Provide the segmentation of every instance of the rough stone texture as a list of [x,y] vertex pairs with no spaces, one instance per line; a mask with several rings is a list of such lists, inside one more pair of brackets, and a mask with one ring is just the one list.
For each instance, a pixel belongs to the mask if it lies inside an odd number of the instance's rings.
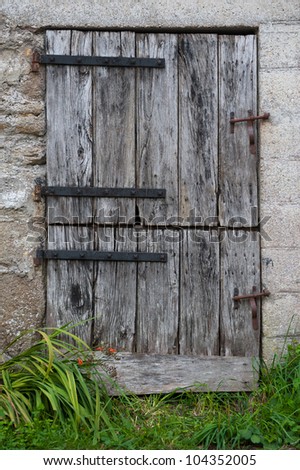
[[[1,320],[0,345],[7,345],[14,340],[16,336],[31,328],[36,328],[42,324],[44,316],[42,307],[44,303],[44,296],[43,289],[41,289],[39,277],[37,276],[31,279],[27,275],[22,276],[19,274],[8,273],[10,274],[2,274],[3,283],[9,288],[1,290],[2,302],[5,308],[1,309]],[[27,347],[28,343],[23,341],[22,345]],[[30,336],[26,338],[29,340]]]
[[[265,302],[264,307],[265,314],[263,331],[266,337],[270,337],[274,336],[276,337],[281,336],[285,337],[288,333],[289,336],[296,335],[300,328],[300,319],[298,313],[300,298],[300,293],[276,292],[276,298]],[[286,305],[288,305],[290,311],[290,315],[282,314],[286,309]]]
[[[259,62],[261,70],[265,70],[285,68],[299,68],[300,62],[300,51],[299,47],[300,39],[300,35],[299,24],[292,22],[290,24],[282,22],[273,24],[268,22],[267,24],[261,24],[259,29],[260,49]],[[297,19],[297,14],[295,9],[294,21]]]
[[297,336],[282,336],[266,337],[264,340],[264,359],[269,365],[273,360],[275,358],[280,358],[286,350],[287,345],[294,341],[300,343],[300,335]]
[[216,0],[212,1],[202,0],[109,0],[64,0],[54,0],[47,2],[40,0],[2,0],[4,13],[9,14],[20,25],[38,28],[52,25],[70,27],[93,28],[105,27],[110,28],[172,28],[176,27],[199,28],[250,27],[256,27],[263,23],[281,21],[294,21],[300,17],[300,6],[298,0],[272,0],[253,0],[249,1],[239,0]]
[[261,221],[268,220],[264,217],[270,217],[270,219],[265,223],[263,228],[266,233],[266,237],[262,237],[262,248],[268,248],[272,247],[277,248],[281,247],[284,248],[290,248],[293,252],[294,248],[299,250],[300,244],[299,236],[300,230],[300,207],[296,205],[283,204],[285,205],[268,204],[266,207],[261,207]]
[[0,260],[0,293],[1,299],[0,346],[6,345],[21,331],[41,325],[44,317],[45,301],[43,273],[41,268],[34,268],[32,260],[32,252],[38,243],[43,232],[39,232],[37,223],[44,214],[43,205],[34,202],[32,196],[35,178],[45,176],[45,129],[44,106],[44,81],[43,74],[32,74],[31,69],[31,52],[33,48],[43,46],[43,35],[19,28],[7,18],[2,24],[0,35],[1,58],[0,83],[1,90],[0,115],[0,233],[1,237]]
[[[300,273],[299,269],[300,263],[300,249],[280,248],[272,248],[262,249],[262,264],[263,280],[266,288],[272,284],[273,291],[280,294],[283,293],[299,293],[300,289]],[[267,300],[269,300],[271,305],[271,297]]]
[[249,3],[242,0],[216,0],[212,3],[205,0],[189,0],[184,2],[177,0],[113,0],[109,2],[98,0],[54,0],[50,3],[39,0],[1,0],[1,10],[4,15],[0,35],[2,60],[0,64],[0,84],[2,92],[0,107],[0,123],[1,217],[0,231],[2,247],[0,268],[2,272],[0,292],[2,303],[0,330],[0,345],[6,344],[21,329],[40,325],[43,319],[45,290],[42,268],[33,268],[32,251],[44,237],[44,204],[33,202],[32,195],[35,178],[45,176],[44,72],[32,73],[29,67],[33,48],[43,48],[45,28],[118,29],[184,29],[203,31],[243,31],[254,27],[258,34],[258,50],[259,110],[270,112],[270,120],[259,123],[260,133],[259,151],[260,157],[260,215],[266,236],[262,238],[262,282],[273,294],[263,301],[263,356],[267,361],[292,338],[300,338],[299,312],[300,290],[300,239],[299,175],[300,147],[300,0],[253,0]]
[[260,201],[263,206],[273,205],[274,203],[282,205],[299,206],[300,204],[300,193],[299,189],[300,173],[300,159],[291,159],[287,162],[286,160],[273,160],[271,164],[266,158],[261,163],[260,180],[261,178],[261,188]]

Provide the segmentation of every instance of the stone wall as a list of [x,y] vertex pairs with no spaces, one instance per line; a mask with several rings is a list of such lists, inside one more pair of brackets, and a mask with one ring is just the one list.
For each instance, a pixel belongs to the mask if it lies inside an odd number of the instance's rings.
[[0,345],[6,344],[14,338],[16,334],[25,329],[35,327],[41,324],[44,316],[44,286],[42,270],[34,268],[32,261],[32,251],[37,244],[37,233],[30,228],[45,215],[42,205],[33,202],[32,193],[35,178],[45,175],[45,144],[44,79],[43,74],[32,74],[31,69],[31,60],[32,48],[43,46],[43,33],[38,34],[26,28],[19,28],[10,18],[4,18],[0,35],[1,59],[1,83],[0,154],[1,194],[0,198],[1,210],[0,218],[1,252],[0,258],[1,280]]
[[300,236],[299,171],[300,157],[300,0],[250,0],[216,0],[212,2],[201,0],[120,0],[102,1],[56,0],[49,2],[38,0],[2,0],[2,17],[0,37],[1,57],[1,119],[0,123],[1,213],[1,281],[0,346],[4,345],[23,329],[40,326],[43,322],[45,306],[44,268],[33,266],[32,253],[44,234],[44,208],[42,203],[34,202],[32,195],[35,178],[45,177],[45,137],[44,72],[35,73],[31,72],[31,55],[35,48],[43,49],[44,33],[45,28],[124,29],[178,30],[183,29],[202,31],[243,31],[250,28],[257,31],[259,42],[259,112],[271,112],[270,120],[260,125],[260,217],[267,236],[262,239],[262,282],[273,294],[263,301],[263,355],[266,360],[282,347],[287,333],[289,338],[300,337],[299,305],[300,301]]

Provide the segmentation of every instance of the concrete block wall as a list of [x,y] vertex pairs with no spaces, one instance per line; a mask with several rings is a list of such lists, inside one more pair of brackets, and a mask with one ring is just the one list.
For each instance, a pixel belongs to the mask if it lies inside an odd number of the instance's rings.
[[299,0],[213,0],[164,0],[54,0],[48,3],[41,0],[1,0],[2,18],[0,36],[1,57],[0,74],[1,99],[0,120],[1,222],[0,226],[1,246],[0,266],[1,278],[0,347],[4,345],[23,329],[40,326],[43,322],[45,307],[45,285],[43,267],[33,267],[32,252],[43,236],[44,206],[33,201],[32,192],[36,178],[45,176],[45,106],[44,99],[45,81],[44,72],[32,73],[30,66],[32,51],[37,48],[43,49],[44,30],[48,28],[182,30],[236,32],[249,30],[256,31],[258,36],[258,54],[259,112],[270,112],[270,119],[260,124],[259,161],[260,179],[260,219],[266,236],[262,238],[262,282],[273,294],[263,301],[263,357],[267,360],[280,350],[286,339],[300,339],[300,245],[300,5]]
[[286,334],[299,338],[300,324],[300,137],[300,25],[296,22],[274,22],[261,25],[259,29],[259,98],[260,108],[269,111],[272,117],[266,126],[261,126],[260,147],[260,191],[261,219],[267,216],[271,217],[265,228],[271,240],[262,240],[262,254],[263,282],[272,290],[272,296],[264,301],[263,308],[263,352],[265,357],[271,357],[274,351],[280,349],[284,343]]

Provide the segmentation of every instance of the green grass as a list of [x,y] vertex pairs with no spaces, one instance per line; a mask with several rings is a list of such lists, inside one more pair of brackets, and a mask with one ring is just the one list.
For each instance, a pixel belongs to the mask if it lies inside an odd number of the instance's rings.
[[[123,395],[113,398],[106,394],[104,387],[99,388],[88,347],[74,337],[75,347],[59,340],[61,329],[52,332],[40,331],[40,340],[30,349],[0,365],[0,449],[176,449],[300,449],[300,344],[292,343],[281,358],[275,358],[271,366],[262,366],[259,388],[251,393],[222,393],[218,392],[153,395],[142,397]],[[89,365],[88,369],[78,366],[77,357],[83,358]]]

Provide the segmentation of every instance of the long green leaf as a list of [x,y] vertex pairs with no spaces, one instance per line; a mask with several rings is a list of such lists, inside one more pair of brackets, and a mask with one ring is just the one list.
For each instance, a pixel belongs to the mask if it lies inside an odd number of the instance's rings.
[[52,368],[54,359],[54,348],[51,339],[44,331],[40,330],[38,330],[38,332],[43,338],[47,346],[48,350],[48,365],[46,374],[48,375],[50,372]]

